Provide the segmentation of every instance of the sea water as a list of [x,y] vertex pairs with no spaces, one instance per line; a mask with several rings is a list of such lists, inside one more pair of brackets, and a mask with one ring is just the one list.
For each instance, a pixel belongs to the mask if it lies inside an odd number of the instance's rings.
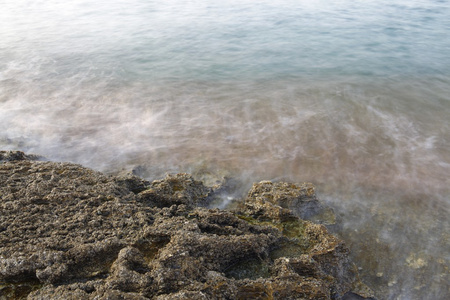
[[220,178],[225,175],[239,180],[245,188],[260,180],[310,181],[316,185],[319,197],[335,210],[340,225],[333,230],[345,239],[365,281],[374,289],[380,299],[445,299],[449,296],[450,204],[450,0],[368,0],[364,1],[286,0],[235,0],[221,1],[199,0],[119,0],[101,1],[79,0],[0,0],[0,149],[14,149],[42,155],[52,160],[76,162],[107,173],[136,169],[149,179],[161,178],[167,172],[191,172],[204,177]]

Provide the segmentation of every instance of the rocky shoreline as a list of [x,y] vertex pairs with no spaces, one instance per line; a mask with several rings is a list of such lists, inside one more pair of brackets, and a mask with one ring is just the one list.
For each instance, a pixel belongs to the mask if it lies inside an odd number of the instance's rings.
[[131,174],[116,176],[106,175],[75,164],[43,161],[43,158],[18,151],[0,151],[0,299],[374,299],[373,293],[359,278],[356,266],[348,258],[349,251],[344,242],[331,234],[319,221],[332,217],[332,212],[317,200],[313,184],[274,183],[267,181],[254,184],[247,196],[227,210],[212,208],[212,203],[222,196],[223,186],[206,186],[188,174],[175,174],[150,182]]

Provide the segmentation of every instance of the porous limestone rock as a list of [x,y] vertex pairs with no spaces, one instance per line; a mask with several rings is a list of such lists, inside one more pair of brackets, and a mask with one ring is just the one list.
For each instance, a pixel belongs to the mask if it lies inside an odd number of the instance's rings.
[[208,198],[212,191],[211,188],[206,187],[200,182],[195,180],[190,174],[183,173],[173,175],[169,173],[164,180],[154,180],[148,188],[139,194],[140,201],[147,203],[149,205],[160,207],[167,207],[173,205],[178,205],[182,204],[186,205],[190,208],[193,208],[197,206],[206,205]]
[[[75,164],[38,161],[32,161],[23,153],[11,154],[0,165],[0,299],[257,299],[341,299],[346,293],[362,291],[365,286],[359,281],[357,271],[348,258],[348,250],[342,241],[327,232],[325,226],[300,219],[282,201],[276,202],[261,199],[272,198],[265,192],[264,196],[251,192],[242,206],[233,211],[206,208],[213,191],[186,174],[171,175],[151,183],[132,175],[116,177],[102,174]],[[361,296],[372,297],[369,291]]]
[[247,204],[260,204],[267,203],[280,206],[293,212],[293,214],[305,220],[309,220],[327,225],[333,224],[336,222],[334,213],[331,208],[324,205],[317,199],[314,185],[310,183],[294,184],[292,183],[263,181],[254,184],[248,194],[246,201]]

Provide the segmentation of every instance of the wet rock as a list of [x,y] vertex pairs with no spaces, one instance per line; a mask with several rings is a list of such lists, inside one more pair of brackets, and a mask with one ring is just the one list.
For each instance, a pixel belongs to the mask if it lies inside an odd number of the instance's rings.
[[178,205],[183,204],[191,208],[202,205],[203,206],[207,205],[208,197],[211,192],[211,188],[206,187],[200,181],[196,181],[191,175],[184,173],[179,174],[168,174],[165,179],[153,181],[148,189],[139,194],[141,201],[160,207],[168,207],[174,204]]
[[315,192],[315,186],[310,183],[303,183],[299,185],[291,183],[280,182],[276,183],[268,181],[262,181],[262,182],[254,184],[246,199],[246,203],[253,203],[262,204],[266,202],[283,207],[293,212],[293,214],[303,219],[325,224],[334,224],[336,220],[332,209],[322,204],[317,198]]
[[21,151],[0,151],[0,163],[3,162],[11,161],[26,160],[39,160],[44,158],[42,157],[37,155],[33,155],[33,154],[28,155]]
[[206,208],[211,198],[212,190],[187,174],[168,175],[165,179],[149,182],[133,175],[108,176],[74,164],[14,159],[0,162],[0,299],[151,299],[340,299],[350,292],[363,291],[365,286],[360,282],[354,265],[350,262],[344,242],[329,233],[324,226],[300,219],[291,209],[293,205],[314,197],[307,188],[286,184],[287,190],[281,191],[282,185],[263,183],[264,189],[253,189],[244,204],[234,211]]
[[129,174],[121,175],[117,176],[115,180],[117,184],[124,187],[134,193],[137,194],[146,190],[150,188],[151,183],[131,173],[127,173]]

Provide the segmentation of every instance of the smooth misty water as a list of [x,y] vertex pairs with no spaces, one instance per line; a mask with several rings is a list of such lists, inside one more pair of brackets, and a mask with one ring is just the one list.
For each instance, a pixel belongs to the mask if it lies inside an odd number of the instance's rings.
[[343,225],[335,231],[347,240],[364,279],[375,289],[381,299],[445,299],[449,297],[450,205],[450,2],[433,0],[303,1],[299,0],[161,1],[90,1],[86,0],[60,1],[0,0],[0,149],[16,149],[43,155],[50,159],[77,162],[105,172],[115,172],[136,167],[150,179],[161,177],[166,172],[188,171],[203,176],[232,176],[239,179],[247,189],[252,182],[264,179],[314,182],[320,197],[335,209]]

